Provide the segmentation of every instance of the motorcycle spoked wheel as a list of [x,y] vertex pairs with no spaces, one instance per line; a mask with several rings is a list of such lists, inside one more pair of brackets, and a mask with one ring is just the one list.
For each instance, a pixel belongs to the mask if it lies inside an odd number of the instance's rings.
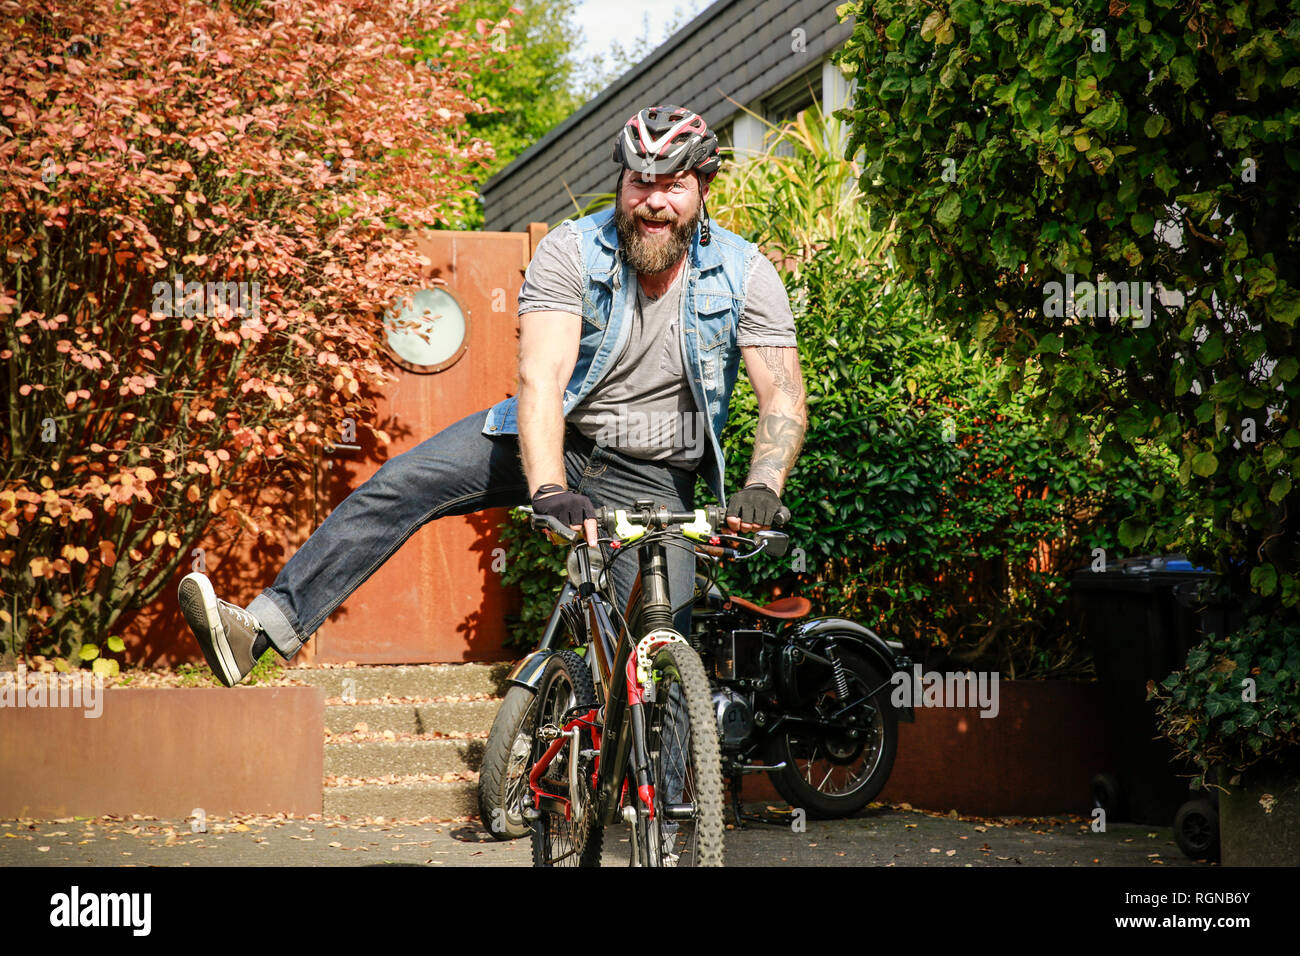
[[[543,790],[570,799],[570,811],[543,806],[541,817],[531,824],[533,866],[600,866],[603,832],[595,811],[595,794],[589,769],[575,767],[579,751],[594,747],[590,729],[582,728],[577,741],[567,741],[554,758],[539,783]],[[595,707],[595,694],[591,675],[583,659],[574,652],[566,650],[553,655],[547,662],[538,684],[537,702],[531,727],[532,751],[528,764],[530,769],[542,756],[550,744],[538,738],[538,731],[547,724],[563,727],[564,717],[578,707]]]
[[[792,807],[804,809],[810,818],[836,818],[851,815],[869,804],[882,790],[892,770],[897,748],[897,715],[889,700],[888,684],[858,709],[861,736],[797,731],[775,735],[769,742],[768,763],[785,763],[785,768],[768,772],[776,789]],[[854,651],[840,648],[839,657],[844,666],[851,701],[884,684],[886,676],[879,667]],[[829,715],[841,706],[833,677],[828,670],[811,696],[816,713]]]

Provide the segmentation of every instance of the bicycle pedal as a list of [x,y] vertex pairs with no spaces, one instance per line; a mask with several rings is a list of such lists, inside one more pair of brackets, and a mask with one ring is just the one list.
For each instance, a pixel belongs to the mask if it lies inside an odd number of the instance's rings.
[[538,738],[543,741],[551,742],[563,735],[563,729],[554,724],[547,724],[538,729],[537,734]]
[[541,818],[541,811],[529,805],[521,808],[521,815],[523,819],[531,823],[535,822]]

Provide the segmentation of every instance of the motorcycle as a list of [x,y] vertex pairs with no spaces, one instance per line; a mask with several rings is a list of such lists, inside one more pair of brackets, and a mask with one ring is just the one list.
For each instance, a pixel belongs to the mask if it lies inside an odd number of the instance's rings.
[[[750,556],[734,548],[697,548],[696,595],[689,641],[702,658],[709,675],[723,763],[737,825],[741,823],[741,783],[747,773],[767,773],[779,795],[809,818],[838,818],[858,812],[879,794],[890,774],[897,750],[898,721],[915,721],[912,709],[891,703],[892,675],[912,668],[900,642],[887,640],[854,621],[834,617],[808,618],[812,604],[803,597],[786,597],[761,606],[728,592],[717,583],[715,567],[724,559],[743,560]],[[480,772],[479,804],[482,823],[496,839],[514,839],[529,833],[522,809],[529,794],[528,775],[536,679],[548,654],[567,647],[563,618],[576,591],[577,563],[570,553],[569,572],[536,650],[515,666],[506,679],[508,687],[486,744]],[[789,540],[780,532],[762,532],[768,553],[780,555],[773,542]],[[628,625],[635,630],[638,594],[635,588],[628,601]],[[569,647],[580,655],[586,647]]]

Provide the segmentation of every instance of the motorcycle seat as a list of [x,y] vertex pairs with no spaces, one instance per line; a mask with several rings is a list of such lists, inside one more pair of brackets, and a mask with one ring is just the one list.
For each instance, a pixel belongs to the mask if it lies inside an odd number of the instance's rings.
[[791,597],[781,598],[762,606],[733,595],[724,607],[729,608],[733,606],[763,617],[784,620],[794,620],[807,616],[812,608],[811,601],[802,597]]

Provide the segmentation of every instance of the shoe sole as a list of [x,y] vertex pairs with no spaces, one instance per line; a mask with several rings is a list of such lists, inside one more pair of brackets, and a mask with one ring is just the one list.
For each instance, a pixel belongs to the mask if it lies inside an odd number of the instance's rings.
[[182,612],[197,638],[208,664],[220,681],[227,687],[234,686],[243,676],[239,671],[220,620],[216,595],[205,575],[193,573],[183,579],[180,586],[178,598]]

